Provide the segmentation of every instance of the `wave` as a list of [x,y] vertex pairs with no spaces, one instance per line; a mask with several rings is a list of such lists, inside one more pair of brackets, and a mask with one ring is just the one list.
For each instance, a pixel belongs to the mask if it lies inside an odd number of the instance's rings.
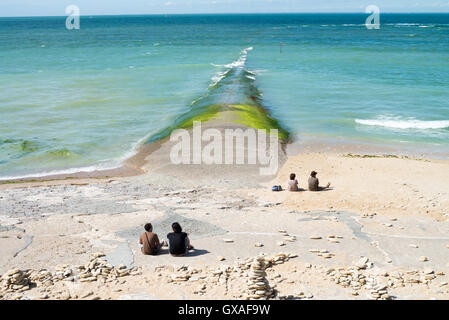
[[[211,64],[212,66],[217,67],[225,67],[226,69],[222,71],[217,72],[215,75],[213,75],[211,79],[212,81],[209,87],[210,88],[212,88],[216,86],[221,81],[227,77],[231,72],[233,69],[238,68],[243,68],[245,65],[247,58],[248,52],[254,49],[252,48],[254,47],[249,47],[242,50],[238,59],[228,64],[224,65],[219,65],[212,63]],[[253,74],[255,73],[250,73]]]
[[390,128],[405,129],[440,129],[449,128],[449,120],[425,121],[417,120],[413,119],[407,120],[380,119],[374,120],[368,120],[356,119],[355,122],[359,124],[371,126],[378,126]]
[[117,169],[121,167],[121,163],[117,165],[97,165],[82,167],[73,168],[58,170],[45,171],[36,173],[22,175],[10,176],[0,176],[0,181],[16,180],[21,179],[39,178],[57,175],[70,175],[70,174],[100,171]]

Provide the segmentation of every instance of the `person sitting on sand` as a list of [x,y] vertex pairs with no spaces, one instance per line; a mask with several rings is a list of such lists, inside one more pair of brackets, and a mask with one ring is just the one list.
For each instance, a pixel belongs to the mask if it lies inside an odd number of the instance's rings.
[[184,256],[189,250],[193,250],[193,246],[190,245],[190,241],[186,232],[182,232],[182,228],[179,223],[176,222],[172,224],[172,228],[173,232],[169,233],[167,236],[169,243],[169,251],[172,256]]
[[165,243],[160,243],[157,234],[156,234],[152,232],[153,228],[151,223],[147,223],[144,227],[145,231],[146,232],[142,233],[139,239],[139,243],[141,246],[141,250],[144,255],[157,255],[160,250]]
[[290,180],[288,182],[288,191],[299,191],[298,185],[298,181],[297,181],[295,173],[291,173],[290,176]]
[[328,183],[326,187],[320,187],[318,178],[316,178],[317,172],[312,170],[311,175],[308,180],[308,185],[309,191],[321,191],[326,189],[330,187],[330,183]]

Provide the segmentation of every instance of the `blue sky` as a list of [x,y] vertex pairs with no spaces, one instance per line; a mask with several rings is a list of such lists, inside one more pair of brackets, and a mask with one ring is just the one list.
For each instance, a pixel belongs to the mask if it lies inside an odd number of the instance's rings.
[[0,0],[0,16],[65,16],[65,6],[73,4],[79,7],[82,15],[113,14],[136,14],[205,13],[241,13],[292,12],[364,12],[364,8],[369,5],[377,5],[384,12],[449,12],[449,0],[371,0],[367,1],[361,0],[125,0],[4,0]]

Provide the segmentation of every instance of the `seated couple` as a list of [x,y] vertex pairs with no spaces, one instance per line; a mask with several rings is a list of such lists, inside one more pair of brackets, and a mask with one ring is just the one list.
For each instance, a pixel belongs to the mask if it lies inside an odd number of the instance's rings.
[[[328,185],[324,187],[319,186],[319,181],[317,177],[316,178],[317,173],[316,171],[312,171],[310,176],[308,180],[308,187],[309,191],[321,191],[326,189],[330,187],[330,183],[326,184]],[[298,179],[297,181],[296,176],[294,173],[290,174],[290,179],[288,182],[288,190],[291,191],[298,191],[300,190],[298,186]]]
[[[169,251],[172,256],[183,256],[189,252],[187,251],[195,249],[191,245],[187,233],[183,232],[181,227],[179,223],[176,222],[172,224],[172,232],[167,235],[168,241]],[[157,234],[152,232],[153,230],[151,223],[147,223],[144,227],[145,231],[139,238],[139,243],[141,246],[142,253],[145,255],[157,255],[160,251],[163,246],[166,246],[166,242],[164,241],[160,244]]]

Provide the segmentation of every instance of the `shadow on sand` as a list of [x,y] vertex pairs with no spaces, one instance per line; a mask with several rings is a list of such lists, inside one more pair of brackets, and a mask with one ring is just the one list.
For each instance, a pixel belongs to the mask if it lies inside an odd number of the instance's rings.
[[[192,249],[194,250],[190,250],[187,254],[183,256],[179,256],[180,258],[185,257],[194,257],[204,255],[210,253],[208,250],[200,249]],[[159,256],[162,255],[170,255],[169,250],[164,248],[165,249],[161,249],[157,255]]]

